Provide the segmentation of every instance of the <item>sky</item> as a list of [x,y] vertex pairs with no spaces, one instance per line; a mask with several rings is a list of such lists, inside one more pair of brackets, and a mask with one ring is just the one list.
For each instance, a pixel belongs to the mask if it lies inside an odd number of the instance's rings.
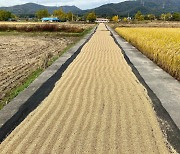
[[0,6],[10,6],[22,4],[29,3],[29,2],[36,3],[43,5],[50,6],[57,6],[70,5],[70,6],[74,5],[82,9],[88,9],[97,7],[104,4],[111,3],[116,3],[121,2],[126,0],[10,0],[12,1],[6,0],[0,0]]

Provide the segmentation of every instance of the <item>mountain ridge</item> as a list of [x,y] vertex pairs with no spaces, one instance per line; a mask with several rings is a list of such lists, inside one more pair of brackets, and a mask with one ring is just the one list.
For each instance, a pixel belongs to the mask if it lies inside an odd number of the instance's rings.
[[49,12],[50,13],[52,14],[54,10],[60,9],[61,8],[66,12],[70,12],[70,11],[74,13],[78,11],[80,11],[82,10],[77,7],[73,5],[71,6],[62,6],[56,7],[58,6],[46,6],[34,3],[27,3],[25,4],[12,6],[10,7],[0,7],[0,10],[4,10],[12,12],[12,13],[17,15],[24,14],[35,14],[35,12],[41,9],[47,9]]
[[58,6],[60,7],[54,6],[46,6],[34,3],[28,3],[20,5],[17,5],[9,7],[0,7],[0,9],[1,9],[12,12],[12,13],[17,15],[26,14],[35,14],[35,12],[41,9],[46,9],[52,14],[54,10],[60,9],[61,8],[66,12],[70,12],[70,11],[76,14],[83,15],[88,13],[89,12],[93,11],[100,17],[104,17],[116,15],[123,16],[129,16],[127,15],[133,16],[137,11],[141,11],[144,14],[149,14],[151,13],[156,15],[160,15],[160,14],[169,12],[171,13],[176,12],[180,12],[180,0],[128,0],[130,1],[126,1],[118,3],[113,3],[105,4],[95,8],[86,10],[82,10],[74,5],[70,6]]
[[123,1],[125,2],[106,4],[96,8],[83,11],[83,13],[85,13],[93,11],[98,15],[103,16],[111,16],[115,15],[126,16],[129,14],[131,16],[133,16],[137,11],[141,11],[144,14],[149,14],[151,13],[156,15],[160,15],[161,13],[165,13],[169,12],[171,13],[176,12],[180,12],[180,0],[140,0],[132,1],[128,0],[130,1]]

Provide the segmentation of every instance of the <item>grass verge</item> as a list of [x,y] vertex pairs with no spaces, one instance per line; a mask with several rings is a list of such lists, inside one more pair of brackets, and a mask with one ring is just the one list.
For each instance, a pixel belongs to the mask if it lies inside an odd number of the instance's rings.
[[7,104],[14,98],[22,91],[30,85],[43,71],[43,69],[38,68],[38,69],[30,74],[22,84],[11,90],[7,93],[6,93],[5,97],[1,100],[0,105],[0,109],[1,109]]
[[[6,93],[5,97],[1,100],[0,101],[0,110],[6,105],[13,99],[21,92],[25,89],[44,71],[44,69],[50,66],[62,55],[72,47],[79,41],[94,28],[92,27],[93,28],[89,28],[80,33],[75,34],[77,35],[66,34],[69,36],[78,37],[75,42],[74,42],[70,44],[57,55],[54,56],[49,59],[48,60],[46,65],[45,68],[38,68],[33,72],[19,85],[15,88],[11,89],[8,93]],[[6,35],[6,33],[11,33],[10,35],[15,32],[2,32],[0,34]],[[55,34],[48,33],[44,33],[47,35],[53,35]],[[33,36],[38,35],[37,33],[32,33]],[[16,32],[19,36],[20,33],[18,31],[18,33]],[[60,35],[58,34],[57,34],[58,36]],[[62,36],[61,33],[60,36]],[[43,35],[45,34],[40,34]]]

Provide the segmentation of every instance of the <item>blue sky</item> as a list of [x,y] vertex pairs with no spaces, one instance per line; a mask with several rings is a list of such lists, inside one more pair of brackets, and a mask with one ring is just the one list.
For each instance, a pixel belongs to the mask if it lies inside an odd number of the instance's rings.
[[11,0],[9,3],[9,0],[0,0],[0,6],[11,6],[15,5],[22,4],[30,2],[36,3],[49,6],[54,6],[71,5],[75,5],[80,8],[82,9],[86,9],[93,8],[99,6],[103,4],[106,4],[110,2],[111,3],[116,3],[121,2],[126,0]]

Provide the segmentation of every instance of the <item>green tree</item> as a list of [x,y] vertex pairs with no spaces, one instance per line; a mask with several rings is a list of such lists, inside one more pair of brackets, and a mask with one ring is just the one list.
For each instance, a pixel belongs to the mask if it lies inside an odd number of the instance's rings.
[[180,21],[180,13],[176,12],[172,14],[172,16],[171,20],[176,21]]
[[61,9],[57,10],[56,9],[53,13],[53,15],[57,17],[62,21],[66,21],[67,19],[67,14],[63,11],[62,7]]
[[41,18],[50,16],[50,15],[47,9],[41,9],[43,10],[39,10],[36,12],[36,16],[38,19],[42,19]]
[[167,13],[166,16],[166,20],[171,20],[172,16],[172,14],[171,13]]
[[161,14],[160,19],[165,21],[166,19],[166,14]]
[[87,20],[91,22],[95,22],[96,18],[96,16],[95,12],[92,12],[88,14],[86,20]]
[[138,11],[135,16],[135,19],[139,21],[143,21],[144,19],[144,15],[142,15],[141,11]]
[[124,17],[123,20],[124,22],[128,22],[128,18]]
[[160,19],[161,17],[161,20],[167,21],[172,19],[170,18],[174,17],[170,14],[172,13],[169,13],[165,14],[161,14]]
[[67,19],[70,21],[76,21],[77,19],[77,18],[72,12],[68,12],[67,15]]
[[147,16],[148,20],[155,20],[155,15],[153,14],[148,14]]
[[6,21],[11,18],[12,18],[12,13],[8,11],[2,10],[0,10],[0,21]]
[[112,21],[117,22],[119,21],[119,18],[117,14],[116,16],[114,16],[112,17]]

